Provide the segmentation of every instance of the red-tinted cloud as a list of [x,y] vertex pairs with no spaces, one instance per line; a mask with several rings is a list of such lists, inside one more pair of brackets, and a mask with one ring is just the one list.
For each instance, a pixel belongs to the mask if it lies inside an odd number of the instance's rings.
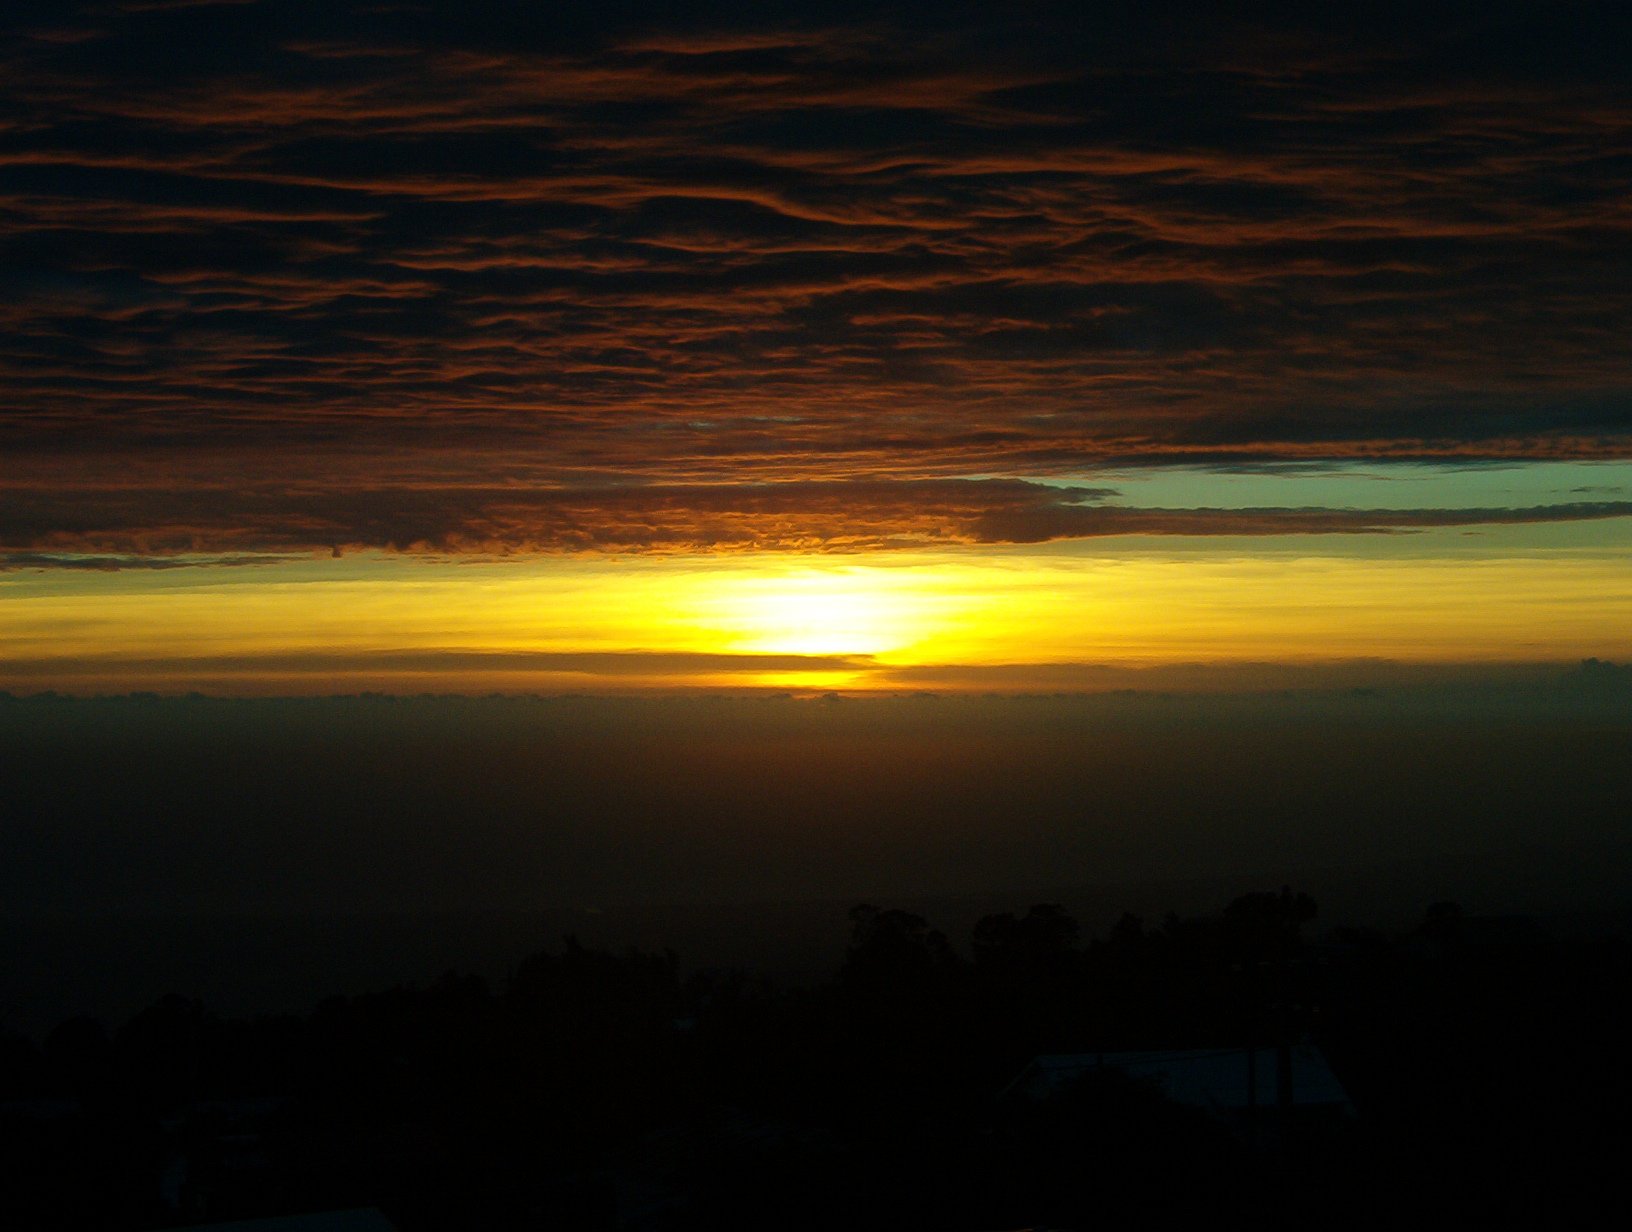
[[[1369,34],[1302,19],[1279,28],[1032,11],[1013,15],[911,6],[717,10],[693,21],[565,3],[531,16],[507,5],[404,11],[331,4],[133,4],[14,18],[0,58],[0,449],[18,464],[0,480],[2,548],[277,550],[313,542],[525,548],[876,543],[1104,533],[1109,511],[1047,504],[915,501],[925,482],[1080,473],[1107,462],[1334,457],[1620,457],[1632,452],[1632,136],[1632,98],[1609,7],[1597,27],[1493,15],[1454,26],[1404,12],[1376,14]],[[219,494],[235,475],[285,472],[314,455],[328,460],[275,493]],[[473,496],[514,470],[541,494]],[[163,489],[129,482],[162,471]]]
[[257,559],[244,553],[363,549],[455,553],[777,550],[868,551],[941,545],[1017,543],[1124,535],[1245,535],[1387,533],[1447,526],[1575,521],[1632,516],[1632,501],[1596,501],[1517,509],[1132,508],[1108,503],[1113,491],[1043,485],[1013,480],[878,480],[553,488],[436,486],[424,483],[341,490],[340,485],[223,484],[212,490],[114,487],[98,491],[33,489],[18,503],[19,514],[0,518],[0,541],[16,546],[0,558],[0,569],[60,565],[108,569],[173,558],[175,563],[242,564]]

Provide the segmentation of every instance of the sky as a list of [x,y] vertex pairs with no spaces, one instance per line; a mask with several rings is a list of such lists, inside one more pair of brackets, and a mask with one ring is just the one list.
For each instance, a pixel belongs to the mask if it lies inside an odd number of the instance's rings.
[[854,4],[305,3],[301,0],[19,1],[0,14],[0,690],[260,694],[682,690],[1060,691],[1257,688],[1310,679],[1352,686],[1632,659],[1632,14],[1622,4],[1297,6]]

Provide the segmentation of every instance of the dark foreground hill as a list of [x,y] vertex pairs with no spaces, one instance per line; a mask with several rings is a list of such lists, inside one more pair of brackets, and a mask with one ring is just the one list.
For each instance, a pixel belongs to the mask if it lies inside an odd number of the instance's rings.
[[[1477,1225],[1501,1213],[1596,1224],[1615,1203],[1632,1069],[1624,1043],[1632,951],[1622,940],[1558,940],[1527,917],[1479,917],[1440,902],[1408,931],[1316,930],[1315,902],[1287,891],[1239,895],[1220,913],[1147,922],[1130,915],[1088,940],[1059,906],[985,916],[961,947],[907,910],[856,907],[836,974],[800,989],[729,969],[687,974],[674,952],[602,951],[576,942],[524,959],[498,983],[451,973],[432,983],[328,1000],[306,1015],[222,1018],[196,1000],[171,995],[111,1030],[87,1018],[61,1022],[39,1044],[14,1034],[0,1042],[0,1221],[15,1229],[148,1228],[339,1207],[379,1206],[402,1228],[841,1228],[1156,1227],[1197,1220],[1224,1227]],[[1261,1066],[1257,1108],[1168,1099],[1157,1082],[1094,1066],[1044,1099],[1028,1098],[1012,1082],[1034,1055],[1201,1049]],[[1280,1056],[1293,1044],[1321,1049],[1354,1110],[1307,1110],[1277,1088]]]

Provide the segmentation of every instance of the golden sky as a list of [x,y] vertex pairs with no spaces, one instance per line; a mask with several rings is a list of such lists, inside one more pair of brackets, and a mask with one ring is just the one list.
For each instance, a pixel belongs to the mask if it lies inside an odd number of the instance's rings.
[[43,570],[13,574],[0,593],[0,689],[94,691],[195,688],[222,692],[503,691],[717,686],[834,689],[1106,687],[1093,670],[1268,663],[1327,666],[1371,659],[1403,664],[1559,663],[1632,651],[1632,560],[1624,520],[1468,532],[1454,529],[1404,535],[1130,539],[870,554],[745,553],[710,555],[447,559],[372,553],[247,566],[200,566],[162,570]]
[[1174,22],[1157,6],[624,6],[359,4],[68,4],[0,11],[0,688],[260,691],[668,688],[1084,688],[1180,664],[1527,663],[1627,657],[1632,460],[1632,164],[1625,11],[1564,23],[1547,9],[1472,11],[1430,36],[1404,10],[1353,22],[1311,5],[1270,25],[1214,5]]

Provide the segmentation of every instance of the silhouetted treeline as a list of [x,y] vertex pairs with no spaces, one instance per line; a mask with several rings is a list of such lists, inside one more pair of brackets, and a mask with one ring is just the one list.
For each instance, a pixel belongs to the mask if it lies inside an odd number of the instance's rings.
[[[1408,1226],[1524,1209],[1606,1221],[1628,1137],[1623,1110],[1632,1085],[1624,1042],[1632,952],[1622,940],[1559,943],[1526,919],[1472,918],[1438,903],[1403,937],[1344,930],[1314,940],[1315,903],[1288,890],[1244,895],[1210,918],[1122,919],[1104,936],[1088,938],[1058,905],[983,918],[962,948],[911,912],[861,905],[835,977],[816,987],[783,989],[744,971],[684,973],[676,955],[564,948],[524,960],[496,987],[472,975],[325,1002],[308,1015],[229,1021],[184,997],[169,996],[113,1031],[84,1018],[61,1023],[42,1041],[0,1035],[0,1224],[12,1229],[147,1228],[346,1206],[379,1205],[403,1228],[856,1228],[1145,1227],[1199,1219],[1226,1226]],[[1033,1056],[1184,1048],[1263,1049],[1265,1061],[1305,1038],[1323,1048],[1358,1115],[1278,1121],[1268,1137],[1238,1116],[1170,1102],[1151,1086],[1105,1067],[1039,1101],[1009,1089]]]

